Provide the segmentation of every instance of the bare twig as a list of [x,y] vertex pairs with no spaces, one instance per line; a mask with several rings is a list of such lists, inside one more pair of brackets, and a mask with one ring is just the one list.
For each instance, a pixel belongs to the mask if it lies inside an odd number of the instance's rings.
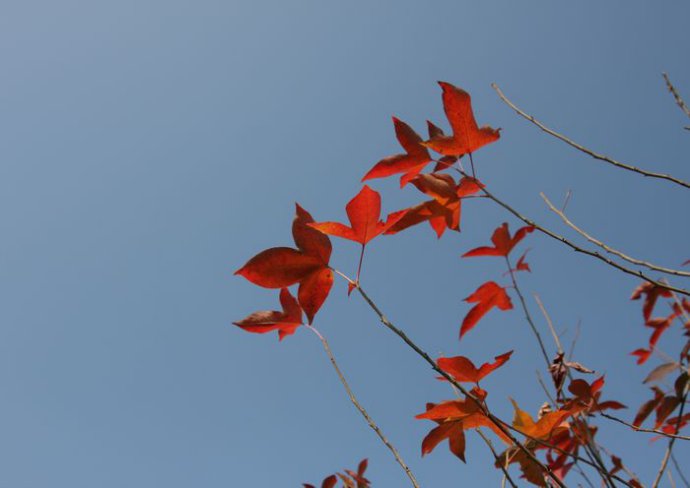
[[506,97],[497,85],[493,82],[492,87],[503,101],[518,114],[538,127],[543,131],[564,142],[574,148],[598,160],[606,162],[614,166],[643,175],[642,176],[667,180],[690,189],[690,183],[670,175],[648,171],[616,160],[607,156],[597,153],[577,143],[565,136],[549,128],[532,116],[524,112]]
[[627,426],[633,430],[639,432],[647,433],[651,433],[670,438],[674,438],[682,440],[690,441],[690,436],[687,436],[667,433],[663,431],[655,429],[649,429],[638,427],[612,415],[601,412],[600,411],[600,415],[604,417],[622,424]]
[[667,74],[668,73],[663,72],[662,75],[665,81],[667,87],[673,96],[677,104],[680,108],[686,115],[686,116],[690,117],[690,110],[674,86],[671,82]]
[[491,441],[481,430],[477,428],[475,430],[488,446],[497,464],[503,472],[506,479],[513,488],[517,488],[517,486],[510,476],[508,472],[507,468],[504,463],[500,462],[500,458]]
[[[542,233],[566,245],[575,251],[595,258],[625,273],[642,279],[662,288],[674,291],[683,295],[690,296],[690,291],[667,284],[653,279],[641,271],[628,268],[612,260],[596,251],[592,251],[581,247],[573,243],[566,238],[538,224],[532,220],[524,216],[512,207],[495,196],[485,188],[482,188],[482,192],[489,198],[518,218],[527,224],[533,226]],[[466,172],[461,171],[462,176],[468,176]]]
[[523,295],[518,285],[515,274],[508,256],[505,256],[505,259],[514,289],[518,296],[526,319],[539,345],[546,364],[547,370],[551,363],[543,341],[538,330],[537,329],[527,306]]
[[562,210],[557,209],[544,193],[539,193],[551,211],[560,217],[563,222],[590,242],[605,250],[605,251],[633,264],[646,267],[651,270],[657,271],[677,276],[690,277],[690,272],[663,267],[649,262],[632,257],[607,245],[603,242],[595,238],[573,223],[565,214]]
[[[566,488],[558,476],[554,474],[550,468],[543,463],[522,443],[510,431],[515,431],[536,442],[558,451],[595,468],[598,472],[602,472],[599,465],[552,445],[547,442],[534,438],[515,428],[494,415],[485,404],[465,388],[443,369],[439,368],[435,361],[422,349],[407,336],[405,332],[395,326],[383,313],[362,288],[360,284],[356,283],[346,275],[339,271],[334,269],[335,273],[342,277],[357,289],[364,300],[376,314],[383,325],[394,333],[425,361],[430,365],[432,369],[442,376],[452,385],[478,406],[484,415],[521,451],[533,462],[543,470],[553,483],[561,488]],[[615,475],[610,476],[627,486],[632,486],[627,481]]]
[[441,375],[452,385],[460,391],[469,399],[478,406],[484,415],[514,444],[533,462],[540,467],[553,482],[561,488],[566,488],[557,475],[555,475],[549,467],[545,465],[528,449],[515,437],[499,418],[489,411],[485,404],[464,387],[445,371],[439,367],[436,363],[429,355],[407,336],[405,332],[395,326],[383,313],[362,288],[360,284],[355,282],[340,271],[333,270],[339,275],[348,281],[351,285],[355,287],[364,300],[376,314],[383,325],[394,333],[401,339],[416,353],[430,365],[432,369]]
[[683,473],[673,453],[671,453],[671,461],[675,467],[676,471],[687,488],[690,488],[690,483],[686,478]]
[[546,321],[550,331],[553,337],[559,354],[564,353],[563,348],[550,316],[547,311],[540,298],[538,294],[534,293],[534,297]]
[[[513,426],[499,419],[498,419],[505,427],[524,436],[528,439],[550,449],[565,455],[575,460],[594,468],[598,472],[602,469],[594,462],[575,454],[565,450],[544,440],[536,438]],[[627,486],[633,486],[626,480],[612,473],[610,477]]]
[[308,328],[314,332],[321,341],[325,351],[329,358],[332,365],[350,400],[364,418],[370,427],[377,435],[383,443],[391,452],[408,477],[415,488],[419,488],[419,485],[410,469],[406,464],[397,450],[393,445],[386,437],[378,426],[357,399],[340,369],[325,337],[314,327],[308,325]]
[[[657,488],[665,471],[672,452],[676,437],[672,437],[669,441],[665,454],[655,480],[651,488]],[[683,394],[682,393],[678,417],[675,430],[676,434],[678,433],[681,425],[685,404],[687,400],[688,393],[690,390],[686,384]]]

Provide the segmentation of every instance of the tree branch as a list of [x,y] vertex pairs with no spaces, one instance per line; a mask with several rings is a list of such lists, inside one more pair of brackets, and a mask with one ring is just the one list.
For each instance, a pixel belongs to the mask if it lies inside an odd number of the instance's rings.
[[504,464],[500,462],[500,458],[493,445],[490,439],[478,428],[475,430],[488,446],[497,464],[503,472],[505,477],[510,484],[513,488],[517,488],[517,486],[512,479],[509,474],[507,468]]
[[549,128],[532,116],[524,112],[506,97],[497,85],[493,82],[492,87],[503,101],[518,114],[538,127],[543,131],[564,142],[574,148],[598,160],[606,162],[616,167],[640,174],[647,177],[662,179],[670,181],[686,188],[690,189],[690,183],[670,175],[648,171],[616,160],[607,156],[597,153],[577,143],[565,136]]
[[438,366],[435,361],[400,329],[387,319],[383,313],[362,288],[360,284],[355,282],[341,272],[337,271],[335,272],[345,278],[353,286],[357,289],[359,293],[365,301],[376,314],[383,325],[394,333],[433,368],[432,369],[441,375],[452,385],[460,391],[469,399],[477,405],[485,416],[523,452],[530,460],[538,465],[547,475],[557,485],[561,488],[566,488],[562,481],[528,449],[505,427],[503,422],[489,411],[485,404],[465,388],[450,375]]
[[370,427],[377,435],[383,443],[391,452],[408,477],[415,488],[419,488],[419,484],[410,469],[406,464],[397,450],[393,445],[386,437],[378,426],[357,399],[340,369],[326,339],[317,329],[310,325],[306,326],[314,332],[321,341],[325,351],[329,358],[332,365],[350,400],[364,418]]
[[646,267],[649,269],[677,276],[690,277],[690,272],[672,269],[659,266],[652,263],[629,256],[609,246],[603,242],[595,238],[574,224],[565,214],[562,210],[557,209],[544,193],[539,193],[551,211],[558,215],[565,224],[582,236],[590,242],[600,247],[609,253],[617,256],[624,260],[633,264]]
[[682,440],[690,441],[690,436],[687,436],[667,433],[660,430],[654,429],[649,429],[638,427],[634,425],[616,417],[612,415],[601,412],[600,411],[600,415],[604,417],[622,424],[627,426],[633,430],[639,432],[652,433],[670,438],[674,438]]
[[[628,268],[610,259],[596,251],[592,251],[581,247],[573,243],[566,238],[540,225],[524,216],[509,205],[496,197],[484,187],[481,191],[489,198],[507,210],[516,217],[529,225],[533,226],[542,233],[566,245],[575,251],[595,258],[625,273],[642,279],[660,287],[679,293],[683,295],[690,296],[690,291],[667,284],[653,279],[645,274],[641,271]],[[463,171],[459,170],[463,176],[470,176]]]
[[674,86],[671,82],[667,74],[668,73],[663,72],[662,75],[666,83],[667,87],[673,96],[677,104],[680,108],[686,115],[686,116],[690,117],[690,110],[687,106],[682,98]]

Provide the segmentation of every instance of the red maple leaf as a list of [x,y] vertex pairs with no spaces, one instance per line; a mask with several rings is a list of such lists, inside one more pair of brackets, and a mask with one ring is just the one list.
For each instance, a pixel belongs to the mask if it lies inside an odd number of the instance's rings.
[[[479,383],[480,380],[501,366],[510,359],[513,351],[511,351],[495,357],[494,363],[484,363],[478,369],[470,359],[463,356],[459,356],[447,358],[440,358],[436,361],[439,367],[454,378],[458,382],[466,382]],[[446,380],[445,378],[439,377],[440,380]]]
[[422,139],[409,125],[393,116],[393,121],[395,128],[396,136],[401,146],[405,149],[406,153],[389,156],[379,161],[361,180],[364,181],[371,179],[385,177],[400,173],[404,173],[400,181],[400,186],[402,187],[413,178],[432,160],[426,147],[422,145]]
[[280,301],[283,311],[261,311],[253,313],[240,321],[233,323],[247,332],[258,333],[262,334],[277,330],[280,340],[289,335],[292,335],[299,326],[303,324],[302,317],[302,310],[296,299],[292,296],[287,288],[282,288],[280,292]]
[[422,456],[429,454],[441,441],[448,439],[450,451],[465,463],[465,430],[486,427],[491,429],[507,444],[511,443],[510,439],[483,413],[475,401],[468,399],[447,401],[439,404],[427,403],[426,412],[419,414],[414,418],[432,420],[440,424],[426,435],[422,443]]
[[467,302],[476,304],[468,313],[465,317],[461,326],[460,333],[460,339],[467,332],[474,327],[485,314],[493,308],[497,307],[502,310],[509,310],[513,308],[512,303],[504,288],[492,281],[489,281],[480,286],[477,290],[464,300]]
[[[432,171],[436,172],[447,169],[453,165],[460,157],[458,156],[442,156],[437,162],[437,163]],[[431,122],[432,121],[427,120],[427,124],[429,136],[430,139],[433,139],[445,136],[443,130]]]
[[529,233],[533,232],[534,226],[525,226],[516,231],[515,235],[511,238],[508,223],[504,223],[495,230],[491,238],[493,246],[485,246],[476,248],[469,251],[462,255],[462,257],[491,256],[500,256],[507,257],[515,246]]
[[446,229],[459,231],[462,210],[461,203],[462,198],[478,192],[483,186],[477,179],[467,177],[462,178],[457,185],[452,176],[437,173],[419,175],[411,182],[422,192],[434,198],[409,208],[405,216],[389,229],[385,234],[393,234],[420,223],[428,221],[440,239]]
[[308,318],[310,324],[327,297],[333,284],[333,274],[328,265],[332,248],[328,237],[309,226],[314,220],[308,212],[296,203],[296,214],[292,228],[293,237],[298,249],[283,247],[276,247],[265,250],[253,257],[241,268],[235,272],[255,284],[267,288],[284,288],[299,282],[298,301]]
[[351,225],[350,227],[338,222],[309,223],[309,226],[323,233],[351,240],[358,242],[364,246],[370,241],[390,228],[406,214],[407,210],[394,212],[388,215],[386,222],[380,221],[381,201],[380,194],[365,184],[362,189],[346,206],[346,211]]
[[671,292],[667,289],[649,282],[644,282],[636,288],[631,295],[631,300],[638,300],[643,294],[645,297],[643,307],[643,316],[645,321],[649,321],[655,305],[659,297],[671,297]]
[[487,126],[478,128],[472,111],[470,94],[446,82],[438,82],[443,90],[443,97],[444,110],[452,129],[452,137],[439,134],[422,144],[441,154],[448,156],[461,156],[468,153],[472,153],[483,146],[497,140],[500,136],[499,129],[493,129]]

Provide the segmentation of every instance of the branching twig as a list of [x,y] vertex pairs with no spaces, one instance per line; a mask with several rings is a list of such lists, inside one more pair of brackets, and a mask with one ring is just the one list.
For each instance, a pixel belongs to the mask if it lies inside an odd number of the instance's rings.
[[553,473],[551,469],[536,458],[536,456],[513,436],[509,429],[504,426],[504,423],[487,409],[484,403],[464,387],[445,371],[438,366],[435,361],[400,329],[390,322],[378,307],[362,288],[360,284],[355,282],[341,272],[337,271],[335,272],[343,277],[353,286],[357,289],[359,293],[365,301],[376,314],[383,325],[394,333],[401,339],[416,353],[423,359],[438,373],[479,407],[483,414],[514,444],[533,462],[540,467],[553,482],[561,488],[566,488],[558,476]]
[[690,436],[687,436],[667,433],[663,431],[655,429],[649,429],[638,427],[612,415],[601,412],[600,411],[600,415],[604,417],[622,424],[627,426],[633,430],[638,432],[651,433],[663,436],[670,438],[674,438],[682,440],[690,441]]
[[493,445],[490,439],[478,428],[475,430],[488,446],[497,464],[503,472],[505,477],[509,483],[513,488],[517,488],[517,486],[512,479],[504,463],[500,462],[500,458]]
[[574,148],[598,160],[606,162],[614,166],[643,175],[643,176],[667,180],[690,189],[690,183],[670,175],[648,171],[616,160],[607,156],[597,153],[577,143],[565,136],[549,128],[532,116],[526,113],[519,108],[506,97],[497,85],[494,82],[491,86],[497,93],[502,100],[518,114],[538,127],[545,132],[564,142]]
[[[669,441],[665,454],[655,480],[651,488],[656,488],[658,487],[671,455],[674,444],[676,440],[676,437],[672,437]],[[675,430],[676,434],[679,432],[684,411],[685,404],[687,400],[688,393],[690,390],[686,384],[683,394],[682,393],[678,417]]]
[[518,296],[526,319],[539,345],[546,364],[547,370],[551,363],[543,341],[538,331],[527,306],[523,295],[518,285],[513,268],[507,255],[505,259],[514,289]]
[[670,458],[671,456],[671,461],[676,469],[677,472],[683,482],[687,488],[690,488],[690,483],[685,477],[673,453],[671,453]]
[[671,82],[667,74],[668,73],[663,72],[662,75],[666,83],[667,87],[675,99],[676,103],[685,114],[690,118],[690,110],[674,86]]
[[[581,247],[573,243],[564,237],[538,224],[532,220],[524,216],[512,207],[496,197],[485,188],[482,188],[482,192],[489,198],[518,218],[527,224],[533,226],[542,233],[564,244],[577,252],[596,258],[613,267],[621,271],[649,282],[657,286],[679,293],[683,295],[690,296],[690,291],[667,284],[653,279],[645,274],[641,271],[628,268],[610,259],[596,251],[592,251]],[[460,171],[463,176],[469,176],[464,171]]]
[[658,265],[629,256],[609,246],[603,242],[595,238],[582,229],[577,226],[567,217],[563,211],[556,208],[550,200],[546,197],[544,193],[540,193],[540,195],[550,209],[552,211],[560,217],[563,222],[590,242],[600,247],[609,253],[617,256],[624,260],[636,265],[647,267],[649,269],[677,276],[690,277],[690,272],[663,267]]
[[374,431],[383,443],[391,452],[408,477],[415,488],[419,488],[419,485],[413,474],[402,458],[397,450],[381,431],[381,430],[357,399],[340,369],[325,337],[314,327],[308,325],[308,328],[314,332],[322,342],[324,349],[328,356],[332,365],[350,400],[364,418],[373,431]]

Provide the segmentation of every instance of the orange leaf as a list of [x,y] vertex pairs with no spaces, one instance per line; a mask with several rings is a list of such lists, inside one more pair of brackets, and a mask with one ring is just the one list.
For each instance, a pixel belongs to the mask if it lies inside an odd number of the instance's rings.
[[529,437],[537,439],[544,439],[550,437],[556,429],[565,426],[562,425],[566,418],[573,413],[569,410],[559,410],[545,413],[536,423],[528,413],[520,409],[515,401],[511,399],[515,410],[513,422],[513,427]]
[[453,135],[447,136],[440,134],[433,136],[423,144],[437,152],[447,156],[461,156],[468,153],[472,153],[483,146],[499,139],[500,135],[499,130],[487,126],[478,128],[472,111],[470,94],[446,82],[438,82],[443,90],[443,102],[445,112],[452,129]]
[[480,286],[475,292],[465,299],[466,302],[473,303],[478,303],[468,313],[464,319],[460,331],[460,338],[477,324],[481,318],[493,308],[497,307],[501,310],[508,310],[513,308],[512,303],[504,288],[492,281],[489,281]]

